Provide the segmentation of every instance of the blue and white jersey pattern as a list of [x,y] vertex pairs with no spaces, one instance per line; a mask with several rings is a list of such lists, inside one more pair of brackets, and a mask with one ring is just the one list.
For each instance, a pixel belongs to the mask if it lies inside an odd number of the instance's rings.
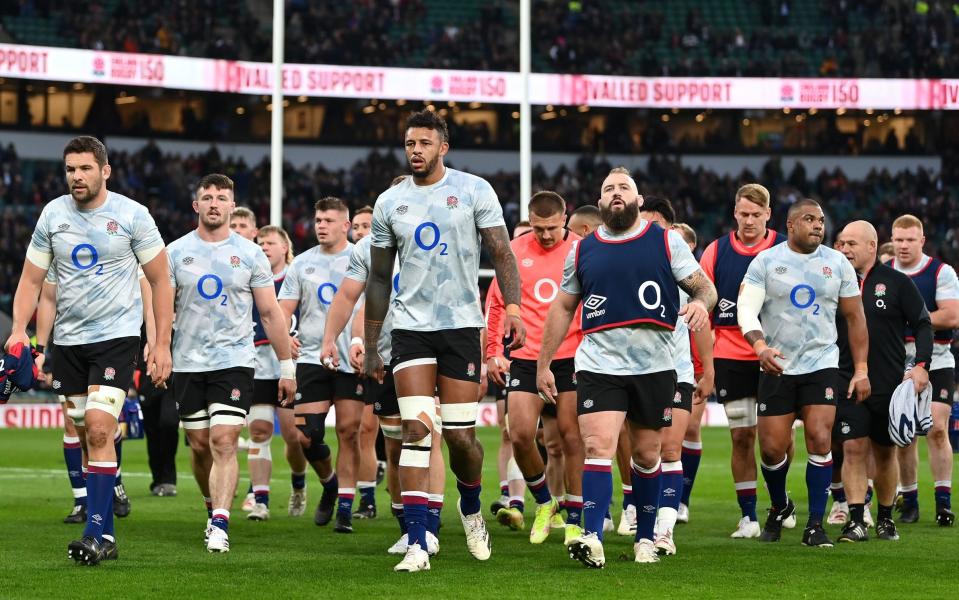
[[[666,371],[676,369],[675,332],[658,326],[640,325],[632,327],[620,327],[587,333],[575,354],[575,370],[612,375],[636,375]],[[699,265],[680,234],[669,230],[668,236],[670,268],[675,281],[662,283],[674,285],[699,270]],[[576,272],[576,255],[578,242],[574,242],[566,260],[561,288],[566,293],[577,295],[582,294],[582,286]],[[597,229],[596,235],[611,241],[630,239],[645,230],[647,225],[646,220],[641,219],[636,228],[623,234],[615,235],[608,232],[604,225]],[[644,257],[623,257],[623,268],[641,264]]]
[[[349,266],[354,244],[348,243],[343,250],[334,254],[326,254],[319,245],[297,256],[289,267],[278,297],[281,300],[296,300],[300,311],[299,332],[298,337],[301,343],[299,363],[322,365],[320,358],[327,313],[334,297],[340,286]],[[354,309],[352,318],[337,340],[336,347],[341,359],[339,370],[346,373],[354,372],[348,361],[349,343],[352,320],[359,308],[359,303]]]
[[479,229],[504,226],[502,209],[493,188],[484,179],[446,167],[446,172],[440,181],[430,186],[416,186],[411,177],[382,193],[375,204],[372,228],[372,246],[380,248],[397,248],[403,281],[392,305],[394,329],[420,331],[432,331],[462,328],[482,328],[485,324],[479,299],[478,276],[481,243]]
[[[695,386],[695,375],[691,352],[691,343],[690,332],[683,316],[679,316],[673,333],[675,365],[678,383],[687,383]],[[679,292],[681,308],[689,302],[689,295],[680,288]]]
[[42,211],[30,242],[32,251],[53,255],[49,270],[53,270],[57,289],[56,343],[62,347],[94,343],[125,337],[138,337],[143,319],[142,301],[138,281],[139,253],[163,246],[163,241],[152,217],[146,207],[120,194],[109,192],[106,201],[99,208],[88,210],[79,209],[71,196],[65,195],[52,200]]
[[760,252],[748,267],[743,283],[764,290],[765,297],[760,316],[766,343],[782,352],[784,358],[778,359],[786,375],[800,375],[838,366],[839,353],[835,320],[840,298],[860,296],[857,276],[849,261],[839,252],[825,246],[819,246],[813,253],[805,254],[794,251],[785,243]]
[[[371,262],[371,255],[370,251],[372,239],[368,236],[356,243],[350,262],[346,277],[365,285],[368,279]],[[393,329],[393,302],[399,288],[399,271],[395,262],[391,286],[390,308],[384,320],[378,345],[378,352],[384,364],[389,366],[392,356],[391,333]]]
[[255,359],[253,315],[253,288],[273,288],[273,277],[268,258],[258,245],[234,233],[221,242],[206,242],[194,231],[171,243],[168,249],[171,284],[176,290],[175,316],[173,346],[173,371],[178,372],[207,372],[237,367],[254,368]]

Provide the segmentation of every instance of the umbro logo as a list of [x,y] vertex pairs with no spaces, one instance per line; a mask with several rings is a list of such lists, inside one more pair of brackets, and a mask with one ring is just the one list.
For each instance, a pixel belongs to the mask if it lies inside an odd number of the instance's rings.
[[306,274],[309,275],[314,273],[316,269],[314,268],[316,267],[308,267],[305,271]]
[[532,267],[534,263],[532,259],[528,258],[524,258],[521,262],[522,266],[525,267]]
[[787,271],[787,267],[783,266],[780,266],[776,267],[775,272],[780,275],[785,274]]
[[607,297],[595,294],[591,294],[583,303],[584,308],[590,310],[594,310],[600,307],[607,301]]
[[401,215],[405,215],[408,211],[408,205],[401,205],[395,210],[396,214]]
[[723,298],[718,302],[718,307],[721,312],[725,312],[732,308],[736,306],[736,303],[725,298]]
[[663,495],[668,496],[670,497],[675,495],[676,491],[674,488],[669,487],[663,490]]
[[63,231],[65,231],[69,229],[70,225],[67,223],[62,223],[58,225],[58,230]]
[[587,409],[591,408],[595,405],[592,399],[586,399],[583,403],[583,407]]
[[189,265],[193,263],[194,262],[194,258],[190,256],[189,256],[182,258],[182,261],[181,261],[183,265]]
[[518,387],[520,382],[519,381],[518,379],[512,379],[510,383],[510,387]]
[[651,513],[655,513],[657,511],[657,507],[652,505],[644,505],[642,508],[643,512],[647,513],[647,514]]

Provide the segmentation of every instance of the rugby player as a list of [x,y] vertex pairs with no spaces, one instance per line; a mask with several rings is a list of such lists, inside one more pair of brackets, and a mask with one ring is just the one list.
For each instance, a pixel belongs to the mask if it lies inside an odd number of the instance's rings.
[[[428,507],[428,467],[433,435],[438,432],[434,394],[438,389],[443,421],[443,433],[461,497],[458,505],[469,551],[478,561],[490,558],[490,538],[480,511],[480,499],[483,451],[475,435],[481,361],[480,331],[484,326],[477,285],[481,238],[491,257],[507,307],[505,334],[514,336],[511,349],[522,347],[526,337],[520,314],[520,281],[498,198],[488,182],[472,175],[448,168],[442,162],[450,147],[446,121],[429,110],[411,114],[406,124],[405,146],[412,177],[380,194],[374,208],[370,274],[366,291],[364,371],[368,377],[383,381],[383,364],[377,349],[385,315],[393,306],[392,366],[403,430],[400,470],[404,509],[410,543],[404,559],[394,568],[399,571],[417,571],[430,569],[425,540]],[[398,253],[402,280],[399,291],[390,304],[394,260]]]
[[25,328],[35,312],[47,271],[55,264],[57,289],[56,343],[52,352],[54,388],[65,397],[68,416],[84,428],[88,452],[87,519],[83,537],[68,545],[68,556],[80,564],[93,565],[118,556],[113,518],[113,503],[117,464],[115,442],[118,418],[131,383],[139,349],[143,312],[137,279],[140,264],[152,289],[157,338],[147,360],[148,372],[157,386],[167,380],[171,370],[170,339],[173,310],[166,251],[154,221],[145,206],[106,189],[111,172],[106,149],[98,139],[83,135],[67,142],[63,154],[68,194],[50,201],[40,215],[29,246],[14,301],[11,334],[4,346],[5,350],[18,343],[31,345]]
[[[796,510],[792,501],[787,497],[786,480],[790,461],[787,452],[792,443],[792,427],[797,415],[802,419],[808,458],[806,481],[808,493],[808,521],[802,537],[803,546],[832,547],[822,525],[828,489],[832,476],[831,433],[836,411],[837,392],[862,402],[870,393],[867,359],[869,341],[855,271],[842,254],[821,244],[825,227],[825,215],[817,202],[803,198],[792,205],[787,215],[787,242],[760,252],[748,267],[738,297],[738,320],[744,336],[760,359],[761,371],[758,392],[758,428],[763,475],[773,505],[759,539],[766,542],[779,541],[784,520]],[[847,389],[837,391],[839,350],[836,344],[836,316],[837,308],[846,320],[854,367]]]
[[[581,238],[564,228],[566,205],[564,199],[554,192],[542,191],[533,195],[529,202],[531,233],[515,238],[511,245],[519,263],[522,282],[521,316],[528,329],[525,347],[510,354],[509,371],[502,369],[508,360],[503,356],[503,342],[495,335],[489,335],[486,350],[488,372],[494,382],[509,389],[506,410],[514,458],[536,503],[536,512],[530,532],[530,543],[543,544],[549,533],[552,519],[559,507],[548,484],[543,461],[536,444],[537,425],[542,417],[544,431],[558,428],[565,471],[560,479],[565,485],[567,515],[565,536],[568,542],[580,535],[580,516],[582,508],[582,469],[583,453],[575,406],[575,373],[573,357],[582,338],[578,323],[572,324],[551,366],[557,377],[558,396],[555,403],[544,403],[536,388],[536,359],[539,355],[543,325],[550,303],[556,298],[562,278],[563,263],[573,243]],[[495,279],[490,289],[487,310],[487,328],[494,333],[501,330],[505,305]],[[515,507],[500,509],[500,515],[516,512],[522,517],[522,512]]]
[[[357,475],[357,490],[360,496],[358,507],[353,516],[360,519],[375,518],[377,513],[375,495],[378,465],[376,453],[376,439],[380,430],[380,425],[373,402],[367,402],[364,407],[360,433],[360,466]],[[356,210],[351,221],[351,237],[353,244],[357,243],[369,235],[371,228],[373,208],[369,206],[364,206]],[[360,335],[351,337],[351,351],[362,348],[362,320],[358,318],[353,326],[354,331],[359,330]],[[366,393],[365,398],[370,401],[371,395]],[[369,386],[364,385],[366,392]]]
[[[576,353],[577,407],[586,456],[583,477],[583,535],[567,545],[570,556],[593,568],[604,567],[603,524],[612,493],[611,465],[623,420],[628,418],[632,448],[633,497],[638,510],[634,548],[635,562],[648,563],[659,561],[652,536],[660,494],[662,429],[670,425],[677,378],[673,358],[673,328],[682,315],[693,332],[708,326],[709,314],[717,294],[680,235],[639,217],[642,199],[629,172],[621,167],[612,170],[603,182],[599,204],[604,224],[592,235],[575,244],[566,259],[562,286],[548,313],[537,369],[538,390],[551,400],[558,396],[556,380],[549,366],[573,319],[579,302],[583,297],[582,328],[585,336]],[[690,303],[679,307],[679,287],[691,295]]]
[[[723,406],[728,420],[732,442],[731,467],[735,490],[741,511],[741,517],[731,538],[752,538],[761,535],[756,511],[757,497],[757,470],[755,456],[757,425],[756,403],[760,370],[759,362],[750,344],[744,339],[737,322],[738,308],[736,298],[745,273],[757,254],[785,241],[786,237],[766,227],[771,215],[769,191],[758,183],[748,183],[739,188],[735,194],[733,215],[737,225],[736,230],[710,243],[699,260],[703,270],[715,284],[719,295],[719,300],[712,316],[712,327],[715,332],[714,358],[717,401]],[[788,514],[785,526],[794,526],[795,518]]]
[[[856,221],[846,226],[838,236],[840,250],[852,264],[859,278],[870,343],[868,358],[871,388],[871,396],[860,404],[844,398],[839,399],[833,437],[842,440],[844,457],[842,475],[850,517],[837,541],[854,543],[868,541],[868,528],[865,514],[867,489],[867,456],[872,453],[876,462],[875,489],[879,504],[876,532],[880,539],[896,541],[899,537],[892,515],[898,477],[895,447],[889,435],[889,406],[892,393],[902,380],[900,370],[906,359],[905,347],[899,342],[907,326],[913,333],[916,350],[916,363],[905,376],[913,381],[917,392],[921,392],[929,383],[928,367],[932,359],[933,335],[931,320],[920,292],[910,278],[877,260],[877,235],[873,226],[865,221]],[[853,375],[853,360],[842,317],[839,317],[838,328],[840,354],[839,373],[843,385]]]
[[[931,318],[934,331],[934,343],[931,363],[929,367],[929,379],[932,386],[932,411],[933,425],[926,435],[930,467],[933,476],[937,523],[941,526],[952,526],[956,518],[951,508],[951,483],[953,455],[947,429],[955,388],[955,359],[951,351],[955,330],[959,325],[959,281],[953,268],[940,260],[926,255],[923,251],[925,240],[922,221],[911,215],[903,215],[895,220],[892,227],[892,242],[896,251],[891,266],[911,277],[922,295]],[[919,520],[918,485],[918,447],[915,441],[910,447],[898,450],[900,473],[900,489],[903,499],[900,522],[913,523]],[[906,331],[906,350],[908,366],[916,363],[916,352],[912,331]]]
[[[58,395],[64,420],[63,454],[74,499],[73,509],[64,519],[64,524],[85,523],[87,516],[86,474],[88,462],[84,427],[76,425],[68,415],[65,396]],[[57,278],[55,265],[51,264],[43,283],[36,316],[36,347],[38,355],[35,361],[38,371],[42,372],[46,357],[45,350],[50,341],[57,310],[56,301]],[[131,503],[125,491],[121,477],[122,433],[119,427],[113,439],[117,458],[117,469],[113,508],[114,516],[122,518],[128,516],[131,509]],[[148,357],[150,346],[155,345],[156,333],[152,310],[152,292],[141,269],[138,269],[147,344],[144,349],[144,361]]]
[[[346,239],[350,224],[348,206],[340,198],[326,197],[316,201],[314,223],[318,245],[296,257],[290,267],[278,297],[288,320],[298,308],[300,316],[298,332],[301,348],[296,367],[299,394],[295,406],[295,420],[304,454],[320,478],[324,490],[314,515],[314,523],[324,527],[332,519],[335,498],[336,533],[353,533],[352,512],[356,488],[356,477],[359,467],[359,436],[364,404],[364,388],[348,361],[341,361],[335,372],[325,368],[320,356],[327,313],[349,265],[353,244]],[[335,472],[330,463],[330,447],[324,443],[326,416],[332,402],[336,407],[336,431],[338,446]],[[348,356],[349,332],[344,332],[338,339],[340,356]]]
[[230,230],[230,218],[235,205],[232,180],[221,174],[209,174],[199,180],[192,206],[198,216],[198,227],[169,245],[170,283],[176,291],[176,335],[173,340],[174,398],[191,447],[193,472],[207,505],[208,522],[204,537],[209,552],[228,552],[230,548],[228,529],[230,513],[238,477],[237,448],[239,435],[246,422],[254,394],[254,366],[256,353],[252,310],[255,304],[263,328],[280,363],[279,383],[275,392],[282,403],[289,404],[296,389],[288,323],[278,305],[269,260],[260,247]]
[[[694,404],[701,405],[712,391],[713,384],[712,335],[708,327],[690,333],[684,319],[678,318],[673,332],[674,358],[677,377],[677,388],[673,399],[671,424],[663,430],[661,451],[662,469],[662,483],[656,522],[654,546],[660,555],[676,555],[676,547],[673,536],[684,486],[684,472],[681,460],[682,450]],[[641,218],[656,224],[665,230],[672,229],[675,218],[675,212],[669,200],[655,197],[645,197],[640,213]],[[704,368],[702,374],[697,383],[691,352],[691,336],[695,343]],[[680,289],[680,306],[686,304],[690,298]]]

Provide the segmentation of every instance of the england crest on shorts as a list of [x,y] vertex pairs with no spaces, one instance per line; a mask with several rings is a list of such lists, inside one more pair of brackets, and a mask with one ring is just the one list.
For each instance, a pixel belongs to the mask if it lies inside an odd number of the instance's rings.
[[825,390],[825,396],[824,396],[826,400],[831,401],[834,399],[834,391],[832,387],[827,387]]
[[949,393],[947,389],[946,388],[942,388],[939,392],[939,396],[941,400],[946,400],[948,397]]
[[363,386],[363,385],[358,383],[356,389],[356,395],[358,396],[362,396],[364,391]]
[[114,368],[108,366],[104,371],[103,378],[107,381],[113,381],[116,373]]
[[664,409],[663,414],[663,421],[666,422],[671,422],[672,418],[672,409],[673,408],[669,407]]
[[474,376],[476,372],[475,365],[473,362],[469,362],[467,366],[467,375],[468,377],[472,377]]
[[676,404],[680,404],[682,400],[681,393],[678,391],[676,391],[674,396],[673,403]]
[[235,388],[233,388],[230,395],[230,399],[235,402],[240,400],[241,394],[241,393],[239,389]]

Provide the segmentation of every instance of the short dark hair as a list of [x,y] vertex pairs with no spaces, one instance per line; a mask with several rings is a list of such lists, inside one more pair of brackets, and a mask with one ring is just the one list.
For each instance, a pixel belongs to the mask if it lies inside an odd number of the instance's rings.
[[667,224],[671,225],[675,222],[676,216],[675,211],[671,203],[668,199],[652,196],[645,196],[640,209],[641,212],[654,212],[659,214],[666,220]]
[[348,207],[344,201],[334,196],[328,196],[322,198],[316,202],[314,207],[315,212],[328,211],[333,210],[345,213],[349,216],[349,211]]
[[557,214],[565,213],[566,209],[566,205],[565,201],[558,193],[551,191],[540,191],[533,194],[528,205],[530,213],[542,218],[546,218],[551,217]]
[[354,217],[363,214],[373,214],[373,209],[370,205],[366,205],[361,207],[354,212]]
[[597,205],[587,204],[581,206],[574,210],[571,216],[575,216],[584,217],[590,219],[595,219],[597,223],[601,221],[601,212]]
[[92,153],[99,167],[102,167],[108,164],[108,156],[106,147],[101,141],[94,137],[90,136],[79,136],[70,140],[64,148],[63,155],[64,160],[68,154],[81,153]]
[[234,183],[227,175],[216,173],[204,175],[197,184],[196,191],[198,192],[203,189],[207,188],[211,186],[218,190],[226,189],[234,192]]
[[414,112],[407,118],[406,129],[415,128],[425,128],[437,131],[441,142],[449,142],[449,134],[446,121],[434,111],[428,110],[422,110],[424,111]]
[[787,219],[791,219],[803,208],[810,206],[814,206],[821,209],[821,205],[816,201],[810,198],[802,198],[793,203],[788,210]]

